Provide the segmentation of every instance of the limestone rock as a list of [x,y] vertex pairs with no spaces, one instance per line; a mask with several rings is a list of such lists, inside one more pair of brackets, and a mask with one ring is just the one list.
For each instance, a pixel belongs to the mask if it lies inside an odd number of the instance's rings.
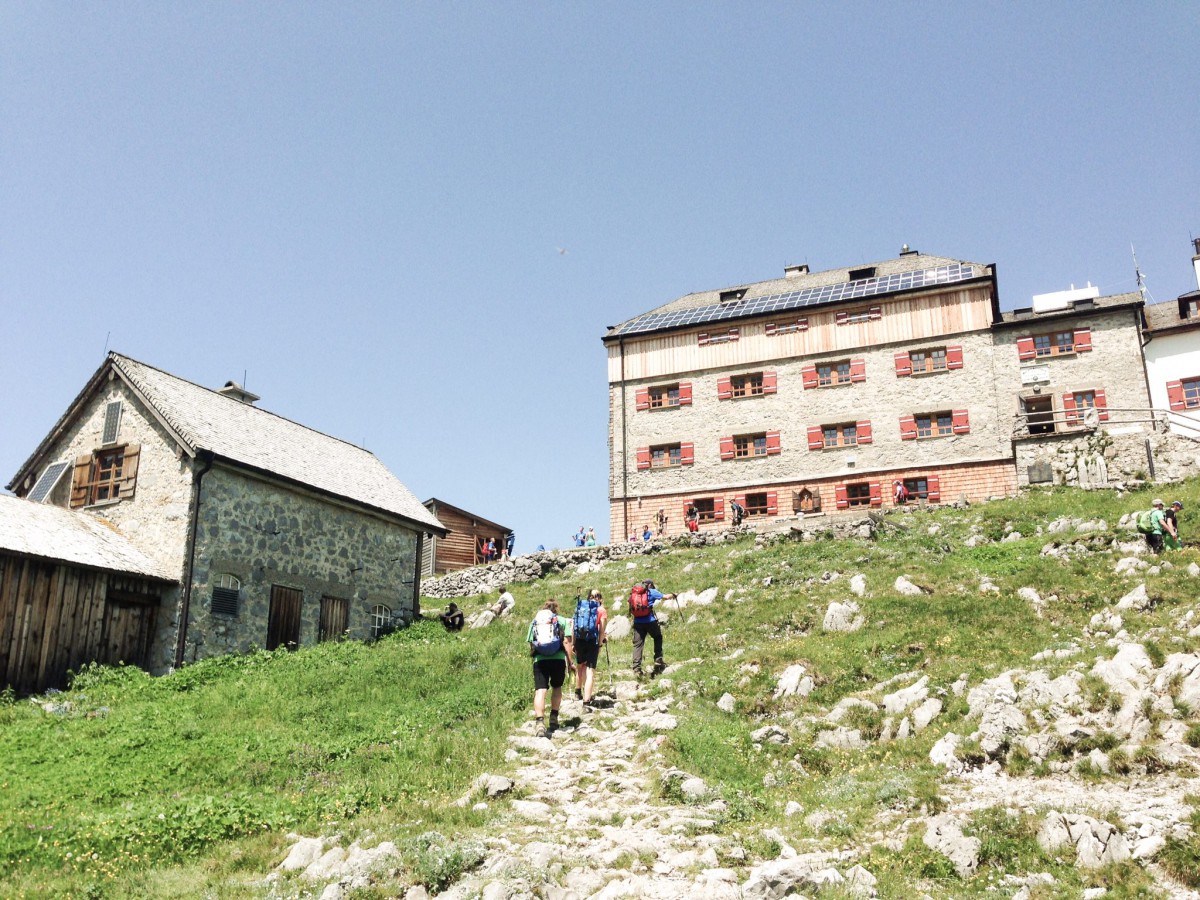
[[1130,851],[1123,835],[1112,825],[1085,815],[1060,813],[1052,810],[1044,820],[1037,837],[1040,846],[1050,853],[1066,845],[1075,847],[1077,858],[1076,863],[1080,868],[1095,869],[1107,865],[1122,862],[1130,858]]
[[970,878],[975,872],[978,865],[981,843],[978,838],[965,836],[961,828],[950,815],[941,815],[929,818],[923,841],[927,847],[946,856],[953,864],[960,878]]
[[1129,576],[1135,574],[1140,570],[1146,569],[1149,564],[1143,560],[1137,557],[1126,557],[1119,560],[1115,567],[1116,574],[1123,576]]
[[615,641],[620,641],[626,639],[631,634],[632,628],[631,622],[629,618],[623,615],[617,615],[610,618],[606,626],[605,635],[608,640]]
[[717,707],[723,711],[729,713],[734,713],[736,710],[736,700],[731,693],[725,692],[717,702]]
[[847,633],[859,630],[865,622],[864,618],[859,613],[858,603],[852,601],[845,603],[833,603],[827,608],[822,627],[825,632],[840,632]]
[[766,725],[752,732],[750,736],[753,743],[759,744],[766,743],[781,745],[785,745],[790,743],[791,739],[787,731],[776,725]]
[[912,712],[912,718],[913,726],[918,733],[924,730],[943,709],[943,704],[941,700],[934,698],[928,698]]
[[1141,611],[1150,607],[1152,602],[1147,593],[1144,582],[1134,589],[1117,601],[1116,608],[1123,610],[1136,610]]
[[836,749],[856,750],[865,748],[869,744],[862,738],[860,729],[848,729],[840,726],[834,729],[819,732],[816,738],[816,745]]
[[894,588],[898,594],[908,596],[918,596],[924,593],[922,589],[911,581],[905,576],[902,575],[897,577],[894,583]]
[[482,628],[491,624],[495,619],[495,614],[488,610],[484,610],[477,615],[472,619],[469,628],[474,629]]
[[301,837],[293,846],[288,855],[278,868],[284,871],[297,871],[305,869],[322,856],[324,849],[324,842],[322,838],[306,837]]
[[865,577],[861,574],[856,574],[850,578],[850,589],[852,593],[861,598],[865,595],[866,585]]
[[928,676],[922,676],[916,683],[883,697],[883,706],[886,712],[893,715],[898,715],[904,712],[910,707],[925,700],[928,695]]
[[793,664],[786,669],[779,679],[774,694],[775,699],[791,696],[806,696],[813,690],[814,684],[813,679],[808,675],[805,667],[800,664]]

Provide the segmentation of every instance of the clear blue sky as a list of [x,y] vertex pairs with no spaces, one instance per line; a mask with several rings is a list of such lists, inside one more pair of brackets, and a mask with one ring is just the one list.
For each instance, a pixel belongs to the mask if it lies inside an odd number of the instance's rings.
[[922,251],[997,265],[1003,306],[1028,305],[1030,294],[1094,282],[1106,293],[1135,289],[1130,244],[1158,301],[1193,288],[1190,236],[1200,232],[1200,108],[1194,72],[1200,22],[1194,3],[717,4],[713,3],[0,3],[0,300],[6,337],[0,360],[0,484],[7,482],[111,348],[210,387],[245,376],[264,407],[372,450],[423,499],[434,495],[517,529],[518,550],[563,545],[580,523],[608,536],[605,327],[688,292],[777,277],[786,263],[807,262],[815,270],[890,258],[904,242]]

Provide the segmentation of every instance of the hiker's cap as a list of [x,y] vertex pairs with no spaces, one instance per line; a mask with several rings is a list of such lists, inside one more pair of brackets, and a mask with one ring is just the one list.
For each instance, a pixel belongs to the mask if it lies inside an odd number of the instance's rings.
[[1181,510],[1184,508],[1182,502],[1176,499],[1171,505]]
[[1159,499],[1155,499],[1152,504],[1152,505],[1156,507],[1165,505],[1163,500]]

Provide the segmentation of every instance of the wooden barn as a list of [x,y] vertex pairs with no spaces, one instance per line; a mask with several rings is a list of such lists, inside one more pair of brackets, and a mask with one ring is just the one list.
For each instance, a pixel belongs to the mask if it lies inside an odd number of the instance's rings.
[[23,695],[66,686],[68,674],[91,662],[144,666],[149,656],[163,598],[178,591],[178,573],[171,574],[138,550],[112,526],[88,515],[0,494],[0,685]]
[[484,563],[481,553],[481,542],[495,540],[498,559],[512,530],[436,498],[431,498],[422,505],[450,531],[443,537],[434,536],[426,539],[423,548],[421,573],[423,577],[442,574]]

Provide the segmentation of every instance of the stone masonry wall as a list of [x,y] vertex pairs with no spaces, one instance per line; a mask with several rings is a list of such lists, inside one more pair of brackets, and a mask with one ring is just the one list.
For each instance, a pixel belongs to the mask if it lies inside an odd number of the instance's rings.
[[[350,638],[369,638],[373,607],[384,606],[400,618],[412,618],[413,581],[418,563],[416,556],[417,533],[397,523],[248,476],[239,471],[218,465],[204,477],[186,657],[191,660],[265,646],[272,584],[302,590],[300,645],[317,643],[322,595],[349,599],[348,629]],[[237,618],[211,614],[212,589],[221,574],[231,574],[242,581]]]
[[[177,443],[119,378],[110,381],[86,403],[74,425],[49,449],[46,460],[73,462],[76,457],[91,454],[101,447],[107,403],[121,400],[122,408],[117,443],[141,446],[133,497],[84,507],[82,511],[112,523],[140,550],[182,578],[186,554],[192,484],[191,459],[179,453]],[[151,673],[160,674],[173,663],[177,633],[180,586],[164,584],[148,666]],[[68,508],[73,466],[66,471],[47,501]]]
[[[767,362],[756,366],[677,374],[678,380],[692,382],[693,405],[666,409],[636,411],[636,390],[664,380],[630,383],[625,386],[628,435],[628,492],[630,497],[697,494],[818,479],[865,477],[865,473],[902,467],[923,468],[1012,457],[1007,421],[1002,428],[995,414],[990,332],[979,332],[900,346],[858,349],[825,356]],[[926,375],[897,377],[894,361],[896,351],[954,344],[963,346],[963,368]],[[929,439],[901,441],[900,416],[956,409],[969,410],[970,433]],[[849,448],[808,450],[808,427],[862,421],[872,422],[873,442]],[[867,380],[844,385],[804,389],[801,372],[805,366],[853,358],[865,359]],[[718,378],[765,369],[778,372],[778,393],[742,399],[717,400]],[[779,430],[782,451],[777,455],[745,459],[720,460],[719,444],[722,437]],[[695,444],[695,465],[637,471],[636,448],[679,442]],[[612,497],[621,497],[623,460],[620,436],[620,384],[610,389],[610,408],[613,414]]]

